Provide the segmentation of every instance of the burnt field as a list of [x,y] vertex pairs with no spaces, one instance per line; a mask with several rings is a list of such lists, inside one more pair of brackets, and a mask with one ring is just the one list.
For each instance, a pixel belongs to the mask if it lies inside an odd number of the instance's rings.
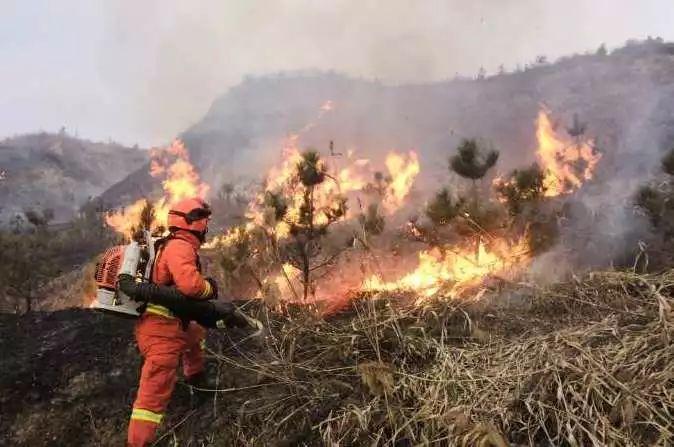
[[[583,445],[668,445],[673,441],[674,335],[674,282],[669,274],[645,276],[632,273],[605,272],[544,288],[529,285],[485,292],[481,300],[428,300],[419,306],[409,294],[380,294],[354,300],[339,313],[321,319],[311,307],[293,306],[278,314],[261,305],[247,310],[265,323],[265,333],[252,339],[246,330],[209,331],[209,368],[218,378],[218,390],[207,398],[197,399],[179,382],[157,445]],[[132,336],[132,322],[80,309],[1,317],[2,362],[0,438],[5,445],[120,445],[124,439],[128,413],[135,391],[139,362]]]

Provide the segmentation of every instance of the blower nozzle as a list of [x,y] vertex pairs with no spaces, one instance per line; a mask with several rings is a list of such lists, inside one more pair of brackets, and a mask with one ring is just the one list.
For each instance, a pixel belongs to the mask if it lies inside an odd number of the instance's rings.
[[152,303],[166,307],[181,319],[192,320],[205,327],[214,328],[251,326],[259,330],[263,329],[261,323],[240,311],[237,306],[229,302],[215,300],[209,301],[201,301],[188,298],[173,287],[159,285],[151,283],[136,282],[132,276],[127,274],[119,274],[117,283],[119,290],[135,301]]

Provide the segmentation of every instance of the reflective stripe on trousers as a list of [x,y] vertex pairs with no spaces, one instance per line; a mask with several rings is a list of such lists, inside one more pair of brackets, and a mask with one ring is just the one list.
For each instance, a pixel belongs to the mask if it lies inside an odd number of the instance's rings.
[[131,420],[139,420],[149,422],[156,424],[160,424],[163,417],[163,413],[157,413],[149,410],[138,408],[133,408],[131,416]]
[[187,378],[204,370],[204,360],[203,351],[200,346],[206,332],[204,328],[193,322],[184,329],[180,320],[146,313],[139,320],[136,327],[136,340],[143,359],[140,382],[129,425],[127,445],[133,447],[145,447],[152,444],[156,436],[157,428],[169,402],[178,376],[178,367],[182,358],[183,372]]

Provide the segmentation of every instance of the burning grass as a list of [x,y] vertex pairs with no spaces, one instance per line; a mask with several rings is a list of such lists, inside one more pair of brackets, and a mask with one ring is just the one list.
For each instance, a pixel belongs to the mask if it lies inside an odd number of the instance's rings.
[[511,444],[594,445],[668,445],[674,442],[674,312],[674,273],[652,276],[613,272],[593,274],[577,281],[547,288],[521,287],[490,301],[488,293],[479,301],[434,299],[415,306],[411,296],[376,295],[354,301],[348,310],[325,321],[291,307],[285,317],[260,311],[269,329],[263,346],[224,343],[214,354],[231,379],[231,371],[244,371],[247,379],[228,390],[234,405],[240,392],[246,395],[214,437],[241,445],[463,445],[498,446]]
[[[389,225],[399,213],[415,207],[412,188],[420,166],[415,152],[388,155],[384,171],[375,171],[369,160],[354,157],[352,152],[329,167],[317,151],[299,151],[297,135],[287,139],[280,165],[271,169],[263,188],[249,203],[246,222],[215,239],[208,247],[216,251],[228,283],[264,298],[255,303],[267,329],[264,338],[237,340],[229,331],[221,334],[219,346],[210,352],[217,358],[226,404],[218,392],[212,406],[216,421],[209,430],[209,443],[228,445],[645,445],[669,445],[674,442],[674,350],[672,346],[674,273],[646,277],[630,273],[599,273],[553,287],[514,284],[535,256],[536,240],[554,240],[564,200],[590,179],[601,156],[584,135],[585,128],[576,118],[567,138],[559,134],[544,110],[538,120],[538,165],[497,181],[508,208],[488,193],[481,194],[476,184],[496,162],[499,153],[490,150],[483,158],[476,140],[464,140],[451,168],[471,184],[458,198],[442,189],[430,209],[428,225],[411,218],[403,227]],[[168,174],[162,206],[181,194],[205,190],[178,143],[162,153],[170,160],[151,166],[155,176]],[[325,319],[316,308],[323,302],[329,310],[352,294],[357,296],[346,309]],[[271,312],[266,305],[284,309],[283,313]],[[194,412],[177,421],[181,426]]]

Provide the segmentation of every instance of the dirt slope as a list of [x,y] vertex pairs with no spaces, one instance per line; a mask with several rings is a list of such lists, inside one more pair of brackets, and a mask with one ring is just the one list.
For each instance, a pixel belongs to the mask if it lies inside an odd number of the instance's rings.
[[[102,314],[88,309],[68,309],[55,312],[37,312],[21,318],[7,314],[0,314],[0,432],[0,446],[124,446],[130,409],[137,389],[137,382],[141,364],[133,336],[134,321]],[[185,385],[179,381],[166,421],[168,427],[172,426],[187,414],[192,416],[191,424],[180,427],[187,430],[189,439],[197,441],[211,435],[214,430],[214,419],[207,405],[198,406]],[[209,345],[216,346],[223,342],[217,334],[211,334]]]
[[124,430],[124,422],[134,389],[134,373],[140,365],[132,344],[132,322],[103,316],[88,310],[66,310],[50,314],[38,313],[18,320],[13,316],[5,315],[0,318],[0,346],[3,360],[0,364],[0,414],[0,444],[33,446],[50,445],[124,445],[118,434]]

